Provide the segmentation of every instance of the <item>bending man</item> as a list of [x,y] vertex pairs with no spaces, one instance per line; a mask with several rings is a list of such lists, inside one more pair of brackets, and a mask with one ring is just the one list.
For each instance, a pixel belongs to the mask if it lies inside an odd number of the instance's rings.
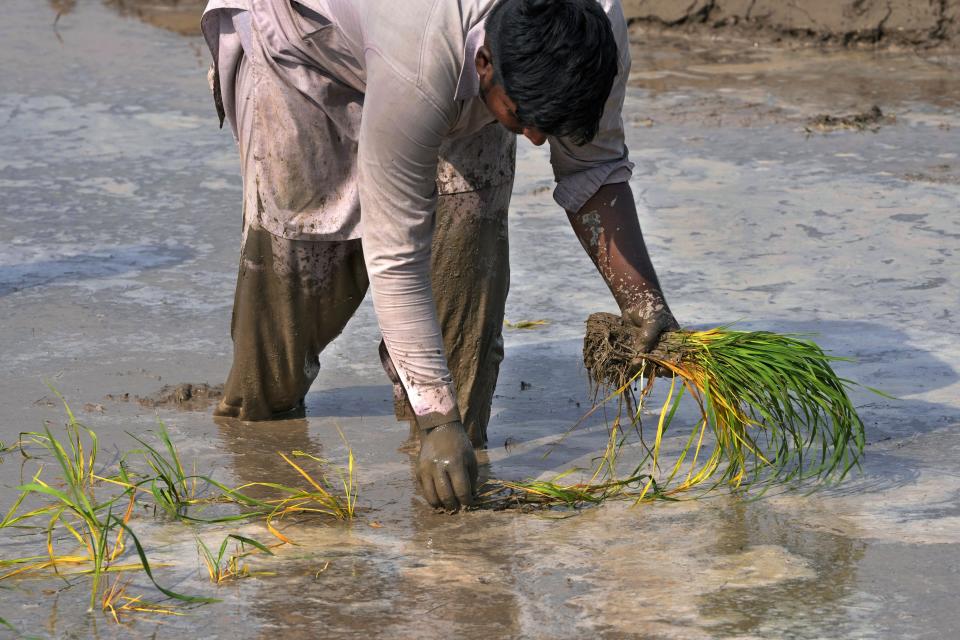
[[477,475],[474,447],[484,446],[491,400],[503,351],[501,331],[509,276],[506,228],[516,133],[539,145],[549,141],[557,185],[554,195],[629,321],[643,329],[652,344],[663,330],[675,327],[642,238],[629,181],[632,167],[625,145],[621,112],[630,63],[626,26],[619,0],[405,0],[401,4],[370,0],[210,0],[201,25],[214,58],[213,89],[221,119],[228,119],[239,143],[244,183],[244,233],[233,318],[234,361],[217,414],[248,420],[275,419],[302,413],[304,398],[319,369],[318,354],[342,330],[370,286],[383,339],[380,358],[395,384],[398,415],[412,420],[422,441],[417,470],[425,498],[433,505],[454,509],[472,503]]

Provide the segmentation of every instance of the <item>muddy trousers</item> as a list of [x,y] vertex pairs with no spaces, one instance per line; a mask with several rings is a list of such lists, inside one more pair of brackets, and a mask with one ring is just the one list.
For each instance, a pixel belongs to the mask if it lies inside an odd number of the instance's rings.
[[[214,413],[246,420],[267,420],[303,415],[305,395],[319,372],[319,353],[340,333],[359,306],[369,285],[360,240],[336,241],[286,240],[261,229],[249,228],[242,250],[231,327],[235,355],[222,400]],[[439,195],[432,244],[432,283],[448,363],[456,388],[462,420],[475,447],[484,445],[494,389],[503,355],[502,327],[509,280],[507,210],[513,181],[471,192]],[[415,420],[402,388],[395,380],[395,406],[398,419]],[[383,367],[392,375],[392,366],[387,355]]]

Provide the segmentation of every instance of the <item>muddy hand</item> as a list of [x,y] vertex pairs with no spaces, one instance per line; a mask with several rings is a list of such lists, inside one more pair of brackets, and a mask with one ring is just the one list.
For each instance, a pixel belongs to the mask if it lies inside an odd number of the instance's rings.
[[461,422],[455,421],[432,429],[421,436],[421,447],[417,465],[417,475],[425,497],[432,507],[453,511],[473,505],[478,475],[478,467],[474,449]]
[[642,353],[649,353],[655,348],[662,333],[669,331],[677,330],[681,327],[665,303],[655,305],[647,304],[622,311],[622,316],[625,322],[630,324],[639,329],[640,337],[643,342]]

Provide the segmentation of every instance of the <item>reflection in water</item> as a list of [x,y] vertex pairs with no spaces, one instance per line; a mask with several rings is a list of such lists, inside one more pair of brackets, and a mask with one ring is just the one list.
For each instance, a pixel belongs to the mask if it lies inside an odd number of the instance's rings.
[[795,628],[808,623],[811,629],[841,628],[850,624],[849,597],[853,594],[858,564],[866,550],[866,544],[847,537],[809,529],[780,514],[748,504],[732,503],[722,519],[717,520],[715,552],[718,556],[735,556],[749,549],[771,545],[807,562],[809,571],[798,571],[794,580],[788,575],[764,585],[763,576],[757,574],[757,563],[745,568],[738,583],[735,571],[728,585],[699,597],[699,610],[704,619],[716,621],[710,628],[712,633],[723,636],[751,633],[763,637],[783,624]]
[[[240,421],[232,418],[214,417],[221,443],[221,450],[232,457],[229,467],[239,484],[258,482],[271,482],[297,487],[305,485],[303,477],[280,457],[278,453],[289,455],[294,451],[303,451],[319,458],[323,457],[322,444],[310,438],[308,421],[304,419],[295,419],[252,423]],[[297,458],[296,462],[308,472],[320,474],[319,464],[309,459]]]
[[[122,15],[135,17],[151,25],[183,35],[195,36],[200,34],[200,18],[207,0],[102,0],[105,5],[117,11]],[[50,6],[58,15],[71,13],[76,5],[76,0],[49,0]]]
[[[514,513],[474,513],[453,517],[434,514],[414,499],[409,459],[380,444],[349,435],[361,454],[361,507],[368,509],[354,525],[307,522],[288,526],[299,546],[285,546],[258,567],[276,573],[220,588],[224,602],[175,619],[142,618],[120,629],[84,612],[79,585],[48,601],[41,588],[62,588],[51,581],[3,592],[3,615],[21,627],[50,636],[147,637],[154,624],[163,624],[161,637],[194,636],[205,619],[223,619],[225,627],[199,633],[239,638],[344,636],[493,638],[500,637],[906,637],[912,630],[901,614],[929,610],[920,627],[929,637],[951,637],[950,572],[955,545],[932,545],[956,531],[954,486],[938,479],[955,471],[956,432],[930,434],[935,427],[956,423],[956,352],[945,333],[928,339],[929,317],[947,318],[954,307],[898,278],[928,279],[943,274],[953,187],[925,190],[875,177],[954,161],[946,136],[927,127],[890,128],[875,136],[839,136],[802,143],[794,130],[703,127],[716,99],[716,86],[748,90],[750,73],[773,84],[773,96],[835,94],[832,110],[877,90],[880,104],[905,93],[947,103],[957,96],[956,73],[909,83],[904,60],[893,73],[880,64],[854,66],[849,73],[786,73],[784,64],[764,69],[691,70],[691,55],[675,55],[658,69],[635,56],[633,70],[651,74],[637,82],[651,91],[694,88],[643,102],[658,124],[639,133],[647,144],[633,147],[651,168],[649,202],[670,214],[669,227],[654,227],[654,241],[672,244],[673,272],[691,318],[752,317],[774,330],[819,331],[836,352],[860,357],[849,377],[882,383],[884,390],[910,399],[892,402],[864,399],[874,436],[911,436],[900,456],[913,447],[910,464],[874,453],[864,481],[844,486],[845,503],[816,496],[787,503],[739,503],[735,498],[634,508],[615,503],[560,522]],[[215,448],[200,439],[201,467],[229,465],[238,482],[269,479],[300,485],[300,478],[275,452],[299,449],[319,454],[340,444],[335,433],[302,420],[260,425],[223,424]],[[110,10],[95,36],[128,53],[132,70],[164,69],[169,88],[112,87],[119,101],[179,110],[163,93],[186,96],[205,106],[206,93],[193,94],[190,56],[171,54],[168,66],[156,66],[135,46],[141,30],[120,23],[120,12],[157,24],[147,6],[183,15],[184,24],[195,30],[203,1],[171,3],[102,0]],[[188,593],[212,594],[180,524],[144,522],[144,539],[157,542],[158,559],[184,554],[163,572],[163,581]],[[516,257],[518,273],[535,273],[541,257],[566,261],[558,235],[533,205],[513,222],[531,250]],[[499,430],[532,440],[547,435],[542,405],[522,396],[502,396]],[[360,416],[389,416],[358,390],[354,395],[316,390],[317,405],[358,431],[370,427]],[[177,166],[195,166],[214,145],[187,128],[166,130]],[[673,229],[708,229],[719,212],[726,222],[722,233],[754,242],[768,232],[763,251],[802,258],[796,263],[762,257],[708,233],[673,233]],[[543,352],[512,346],[512,375],[550,376]],[[747,276],[781,270],[792,284],[776,285],[778,298],[757,288],[730,291]],[[803,252],[797,254],[793,222],[814,220],[829,237],[816,243],[800,234]],[[916,559],[942,560],[942,572],[928,579],[941,593],[920,587]],[[163,184],[176,201],[198,198],[193,181],[179,178]],[[515,474],[543,467],[532,452],[498,463]],[[657,115],[687,104],[695,127],[675,127]],[[29,51],[40,73],[50,71],[52,38]],[[12,141],[15,155],[42,138],[46,129],[22,129]],[[126,355],[104,339],[104,367],[126,367]],[[74,10],[73,0],[19,3],[51,13]],[[182,324],[155,323],[167,343],[179,347]],[[73,175],[75,158],[48,158],[51,174]],[[890,74],[899,81],[841,85],[862,68],[870,79]],[[810,316],[811,290],[824,313],[804,327],[783,320]],[[58,190],[25,191],[39,203],[61,202]],[[223,343],[223,326],[196,319],[204,334]],[[889,593],[901,598],[885,612],[858,605],[880,601]],[[539,305],[543,298],[517,278],[524,304]],[[573,307],[555,308],[555,327],[574,322]],[[199,362],[167,347],[156,355],[170,362]],[[60,312],[54,297],[29,310],[39,316]],[[943,522],[928,520],[922,509],[943,504]],[[159,597],[141,575],[134,594]],[[175,52],[179,38],[158,32],[156,40]],[[256,522],[239,532],[267,540],[267,533]],[[820,60],[812,51],[797,62],[819,70]],[[125,321],[123,308],[108,303],[103,312]],[[58,360],[39,356],[31,376]],[[835,58],[834,70],[860,54],[846,52]],[[179,224],[181,210],[172,206],[163,221]],[[101,375],[89,364],[77,364],[76,374]],[[679,70],[659,87],[653,73]],[[653,44],[643,56],[671,55]],[[850,291],[860,291],[859,308],[851,309]],[[95,127],[80,140],[98,145]],[[903,528],[912,532],[913,545],[899,540]],[[938,480],[915,481],[918,468]],[[897,257],[893,267],[877,260],[877,255]],[[33,100],[48,100],[49,82]],[[864,169],[849,156],[864,151]],[[44,20],[12,25],[26,31]],[[849,322],[860,317],[880,318],[879,323]],[[220,210],[202,198],[204,212]],[[183,283],[182,272],[162,274]],[[12,408],[24,402],[8,394]],[[156,319],[145,315],[136,329]]]
[[51,7],[58,15],[71,13],[76,5],[76,0],[49,0]]
[[[512,528],[503,528],[503,518],[481,512],[462,517],[435,513],[418,500],[409,498],[413,477],[413,456],[402,455],[402,474],[362,487],[361,506],[377,505],[375,527],[362,512],[353,524],[307,518],[285,524],[285,531],[299,546],[284,548],[268,567],[278,575],[261,579],[258,593],[243,614],[272,629],[282,629],[284,638],[314,638],[320,625],[326,635],[353,634],[364,628],[379,637],[439,637],[459,633],[467,637],[479,637],[484,629],[498,628],[504,636],[518,636],[520,615],[511,571],[514,561],[511,552],[520,542]],[[310,436],[309,422],[303,419],[258,423],[216,418],[221,451],[230,455],[230,470],[238,483],[266,481],[302,486],[304,480],[275,453],[301,450],[320,456],[324,446]],[[316,464],[307,471],[321,471]]]
[[[411,496],[413,456],[400,455],[388,463],[393,471],[362,487],[360,516],[352,524],[313,519],[285,523],[285,533],[299,544],[282,548],[264,567],[277,574],[256,581],[257,596],[247,599],[241,615],[290,639],[315,637],[318,626],[331,636],[367,631],[375,637],[571,637],[581,632],[598,636],[641,633],[656,637],[764,637],[782,624],[802,624],[809,619],[811,630],[848,629],[859,622],[850,612],[856,593],[857,568],[867,545],[849,538],[807,528],[759,503],[744,503],[734,498],[633,509],[621,502],[585,511],[579,516],[558,521],[530,515],[481,511],[457,516],[439,515]],[[324,449],[306,419],[252,424],[218,419],[220,450],[231,457],[230,469],[238,482],[273,481],[300,486],[302,479],[274,453],[302,450],[319,455]],[[638,536],[648,541],[638,548]]]

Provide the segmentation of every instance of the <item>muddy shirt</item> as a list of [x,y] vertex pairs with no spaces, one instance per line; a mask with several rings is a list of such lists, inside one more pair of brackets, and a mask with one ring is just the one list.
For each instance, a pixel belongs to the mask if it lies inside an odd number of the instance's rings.
[[[362,111],[343,130],[357,129],[357,157],[331,160],[350,163],[354,171],[346,184],[313,184],[302,171],[298,189],[311,191],[302,198],[287,197],[282,204],[263,197],[269,190],[258,186],[265,228],[273,234],[297,240],[300,229],[311,228],[310,240],[342,240],[361,237],[380,329],[417,415],[439,423],[459,418],[436,317],[429,275],[432,226],[437,194],[438,153],[445,139],[469,136],[494,120],[479,96],[479,80],[473,60],[484,39],[484,20],[497,0],[405,0],[400,4],[373,0],[210,0],[201,24],[215,61],[214,91],[222,110],[234,108],[234,81],[223,62],[242,58],[244,48],[256,47],[292,92],[321,96],[324,86],[311,90],[311,77],[327,84],[331,79],[362,94]],[[619,0],[600,1],[611,20],[620,55],[620,70],[602,117],[599,135],[590,144],[579,146],[560,138],[550,137],[551,161],[557,183],[553,198],[566,210],[576,211],[605,184],[629,180],[632,168],[625,145],[621,113],[630,63],[626,24]],[[305,212],[288,204],[296,202],[316,203],[318,192],[324,204]],[[256,157],[257,164],[289,162],[288,157]]]

